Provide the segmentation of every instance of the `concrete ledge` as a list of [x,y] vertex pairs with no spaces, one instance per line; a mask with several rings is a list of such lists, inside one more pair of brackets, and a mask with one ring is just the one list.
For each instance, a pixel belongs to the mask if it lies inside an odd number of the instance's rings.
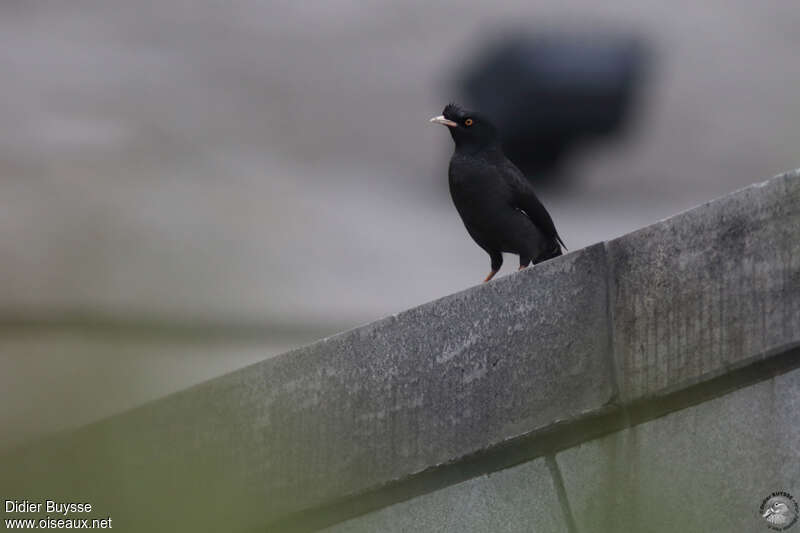
[[[574,252],[518,274],[479,286],[252,366],[3,458],[1,489],[16,499],[62,498],[92,502],[95,508],[112,515],[118,528],[131,531],[258,530],[280,522],[282,531],[300,523],[308,512],[347,499],[351,514],[361,513],[358,495],[380,492],[402,481],[477,464],[489,471],[610,432],[630,411],[655,414],[681,407],[681,403],[648,404],[651,398],[676,397],[682,390],[699,391],[731,370],[776,357],[781,369],[800,365],[800,358],[786,353],[800,342],[800,182],[796,171],[744,190],[616,240]],[[452,484],[480,473],[465,467],[466,474],[452,476]],[[497,463],[474,461],[474,457],[504,455]]]
[[57,474],[44,482],[28,474],[41,466],[40,456],[51,453],[53,443],[46,443],[17,459],[19,478],[8,486],[28,486],[27,497],[59,492],[73,498],[76,490],[137,530],[165,528],[175,516],[197,516],[197,524],[171,524],[183,528],[217,525],[218,530],[229,528],[233,516],[238,527],[257,527],[285,515],[412,474],[610,403],[613,395],[604,248],[598,244],[523,273],[474,288],[249,367],[58,439]]
[[796,171],[745,189],[615,240],[607,244],[613,280],[614,348],[623,400],[630,401],[690,384],[761,357],[767,351],[794,343],[800,336],[800,182]]

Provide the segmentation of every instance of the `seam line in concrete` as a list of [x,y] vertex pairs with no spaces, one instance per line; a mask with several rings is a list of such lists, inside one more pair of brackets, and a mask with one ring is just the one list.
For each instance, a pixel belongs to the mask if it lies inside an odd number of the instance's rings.
[[569,533],[578,533],[576,523],[571,509],[561,473],[553,454],[549,454],[544,457],[553,482],[561,509],[563,518],[567,525],[567,529]]
[[614,309],[616,294],[616,283],[611,263],[608,245],[608,241],[603,242],[603,257],[605,273],[606,309],[607,341],[607,356],[609,359],[611,378],[612,396],[609,403],[618,405],[621,401],[621,393],[619,385],[621,378],[616,356],[616,345],[615,332],[616,320]]

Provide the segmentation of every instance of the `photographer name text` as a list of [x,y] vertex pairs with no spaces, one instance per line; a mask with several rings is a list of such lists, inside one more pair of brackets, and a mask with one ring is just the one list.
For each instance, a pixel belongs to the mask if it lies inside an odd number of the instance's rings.
[[83,528],[88,529],[92,528],[107,529],[113,528],[111,517],[99,518],[82,518],[69,515],[85,515],[93,510],[92,504],[87,502],[61,502],[47,499],[43,501],[21,500],[5,500],[4,507],[6,513],[47,513],[44,518],[5,519],[6,529],[73,529]]

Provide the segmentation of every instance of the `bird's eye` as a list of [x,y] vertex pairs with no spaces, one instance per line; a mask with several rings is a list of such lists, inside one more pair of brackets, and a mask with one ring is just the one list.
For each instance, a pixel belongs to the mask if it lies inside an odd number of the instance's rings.
[[473,123],[473,119],[469,118],[467,118],[464,123],[467,127],[471,126]]

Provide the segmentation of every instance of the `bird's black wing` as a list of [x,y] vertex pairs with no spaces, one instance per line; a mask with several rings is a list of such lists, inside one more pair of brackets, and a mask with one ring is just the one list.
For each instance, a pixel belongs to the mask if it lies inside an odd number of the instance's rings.
[[514,206],[522,210],[545,236],[557,242],[566,251],[566,247],[558,234],[551,217],[544,206],[536,196],[531,185],[519,169],[510,162],[506,162],[503,169],[503,175],[509,186],[512,192],[512,201]]

